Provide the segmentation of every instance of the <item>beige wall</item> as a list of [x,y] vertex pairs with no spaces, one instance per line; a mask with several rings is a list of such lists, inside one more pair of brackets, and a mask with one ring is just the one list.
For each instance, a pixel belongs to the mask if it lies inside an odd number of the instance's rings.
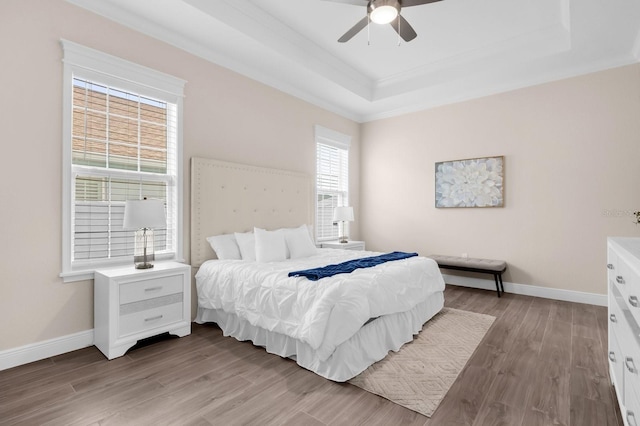
[[[0,182],[2,205],[0,216],[2,245],[0,249],[0,351],[93,328],[93,299],[92,280],[65,284],[59,277],[61,262],[61,159],[62,53],[59,40],[64,38],[187,80],[184,107],[184,216],[185,256],[189,255],[189,159],[193,156],[215,158],[267,167],[283,168],[315,174],[314,124],[319,124],[353,136],[351,162],[351,200],[358,213],[359,173],[359,125],[355,123],[280,92],[59,0],[1,0],[0,5],[0,53],[3,63],[0,73],[5,99],[0,106],[2,126],[0,165]],[[358,222],[354,222],[352,235],[358,237]]]
[[[606,216],[605,211],[629,213],[640,208],[640,65],[633,65],[374,122],[363,125],[361,131],[361,209],[365,212],[360,228],[369,248],[379,250],[416,250],[425,256],[431,253],[505,259],[510,264],[505,279],[510,282],[600,294],[606,294],[606,236],[640,236],[640,229],[628,214],[618,217]],[[505,155],[506,182],[505,208],[481,209],[435,209],[434,204],[434,162],[495,155]]]

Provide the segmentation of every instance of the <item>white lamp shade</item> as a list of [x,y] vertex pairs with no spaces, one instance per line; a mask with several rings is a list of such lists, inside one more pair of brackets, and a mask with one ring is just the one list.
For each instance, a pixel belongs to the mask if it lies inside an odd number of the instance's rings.
[[333,221],[335,222],[342,221],[347,221],[349,222],[354,220],[354,215],[353,208],[348,206],[345,206],[341,207],[336,207],[334,211]]
[[125,229],[134,230],[142,228],[162,228],[166,226],[166,221],[164,203],[162,200],[148,199],[143,200],[126,200],[125,205],[123,228]]

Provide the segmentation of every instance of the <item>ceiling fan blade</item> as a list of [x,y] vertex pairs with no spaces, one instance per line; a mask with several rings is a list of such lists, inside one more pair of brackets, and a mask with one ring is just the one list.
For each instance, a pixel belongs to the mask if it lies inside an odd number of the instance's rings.
[[443,0],[402,0],[400,1],[401,7],[408,7],[426,4],[442,1]]
[[325,1],[331,1],[331,2],[347,4],[359,6],[365,6],[368,4],[368,0],[322,0]]
[[368,16],[365,16],[364,18],[357,23],[350,29],[341,37],[338,40],[338,42],[343,43],[348,41],[352,38],[363,29],[367,26],[368,22]]
[[417,37],[417,34],[413,28],[408,22],[405,18],[398,14],[398,17],[393,21],[390,24],[405,42],[409,42]]

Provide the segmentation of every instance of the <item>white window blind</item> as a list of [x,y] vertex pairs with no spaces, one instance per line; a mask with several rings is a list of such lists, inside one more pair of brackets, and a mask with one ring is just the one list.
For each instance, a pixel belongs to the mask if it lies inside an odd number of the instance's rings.
[[[176,127],[175,105],[147,98],[94,82],[73,78],[72,141],[73,203],[72,229],[73,235],[72,262],[76,263],[84,260],[104,260],[133,255],[133,233],[122,229],[125,200],[148,198],[164,200],[167,212],[172,212],[175,203],[176,145],[175,131]],[[175,253],[175,223],[168,219],[166,228],[154,230],[155,240],[155,251],[158,255]]]
[[95,72],[95,63],[91,63],[91,70],[76,66],[78,48],[81,54],[101,55],[113,65],[113,61],[123,61],[68,42],[62,42],[65,49],[65,63],[69,52],[74,63],[64,75],[69,81],[65,82],[69,124],[65,129],[65,162],[68,166],[65,182],[65,232],[62,277],[73,277],[104,265],[133,262],[134,232],[123,229],[124,207],[126,199],[160,199],[165,203],[167,221],[166,228],[154,229],[156,258],[179,258],[181,254],[181,216],[180,123],[181,97],[141,83],[152,71],[144,68],[137,83],[131,79],[131,68],[140,67],[126,62],[125,76]]
[[316,125],[316,193],[317,197],[316,204],[316,235],[317,241],[333,240],[339,238],[339,228],[333,224],[333,215],[335,207],[348,205],[348,183],[349,137]]

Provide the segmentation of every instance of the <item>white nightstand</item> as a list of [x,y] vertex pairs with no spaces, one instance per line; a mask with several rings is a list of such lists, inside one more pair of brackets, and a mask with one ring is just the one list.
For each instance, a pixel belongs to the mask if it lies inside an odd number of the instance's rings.
[[135,269],[132,265],[128,267],[96,270],[94,282],[94,343],[109,360],[121,356],[139,340],[166,332],[182,337],[191,333],[191,277],[189,265],[173,262],[157,262],[152,269]]
[[338,241],[328,241],[321,243],[321,248],[334,248],[352,250],[365,250],[365,241],[349,241],[346,243],[341,243]]

